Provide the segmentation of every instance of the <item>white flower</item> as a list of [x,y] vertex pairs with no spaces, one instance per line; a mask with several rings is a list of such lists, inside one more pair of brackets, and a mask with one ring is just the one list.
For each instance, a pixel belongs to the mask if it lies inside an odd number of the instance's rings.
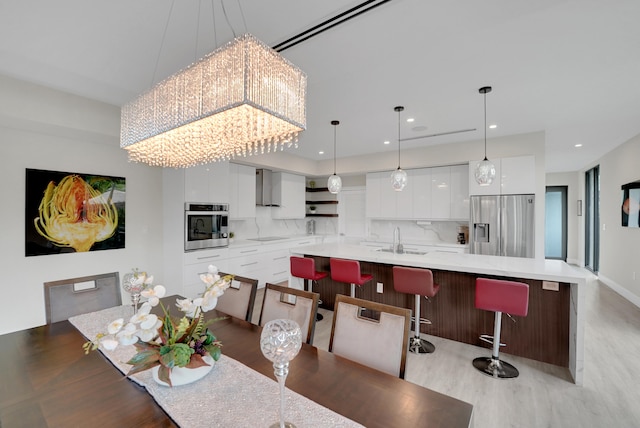
[[218,269],[217,267],[213,265],[209,265],[208,268],[208,272],[213,275],[218,275]]
[[129,322],[116,336],[118,340],[121,345],[133,345],[138,341],[138,337],[136,335],[137,329],[135,325]]
[[117,348],[117,347],[119,343],[118,341],[111,338],[106,338],[101,341],[101,343],[106,350],[111,351],[112,351]]
[[215,296],[209,293],[206,293],[202,300],[201,305],[200,305],[203,311],[206,312],[211,310],[214,309],[217,304],[218,300],[217,296]]
[[145,285],[151,285],[152,283],[154,278],[153,275],[147,277],[145,272],[144,275],[144,281],[143,281]]
[[193,317],[195,314],[196,306],[191,300],[187,298],[188,299],[176,299],[176,306],[189,317]]
[[151,306],[155,306],[159,303],[159,299],[163,297],[166,293],[166,288],[161,285],[156,285],[155,287],[143,290],[141,293],[142,296],[148,299],[148,301]]
[[147,328],[141,324],[141,329],[136,332],[136,334],[142,341],[147,342],[151,341],[158,334],[158,330],[162,325],[162,321],[156,318],[156,323],[152,324]]
[[122,328],[124,324],[124,322],[123,318],[118,318],[120,319],[115,320],[108,325],[107,329],[109,334],[115,334],[119,332]]
[[143,329],[149,329],[156,325],[156,323],[158,319],[157,315],[153,314],[139,314],[134,317],[137,317],[137,322],[135,323],[139,324],[140,328]]

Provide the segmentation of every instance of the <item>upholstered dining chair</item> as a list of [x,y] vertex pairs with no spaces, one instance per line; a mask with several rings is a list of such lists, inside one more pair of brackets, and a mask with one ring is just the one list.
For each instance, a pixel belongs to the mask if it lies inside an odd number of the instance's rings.
[[70,317],[116,306],[120,306],[122,302],[118,271],[104,274],[53,281],[44,283],[44,288],[47,324],[66,320]]
[[312,344],[314,335],[319,296],[318,293],[267,283],[266,285],[259,323],[262,327],[269,321],[276,319],[290,319],[296,321],[302,330],[303,338],[307,344]]
[[[248,278],[235,275],[229,288],[225,291],[223,295],[218,298],[216,309],[226,314],[251,322],[254,306],[258,283],[257,279]],[[223,277],[229,274],[220,272],[219,276]]]
[[348,359],[370,367],[399,377],[404,378],[411,318],[411,310],[343,295],[336,295],[333,320],[330,339],[329,351]]

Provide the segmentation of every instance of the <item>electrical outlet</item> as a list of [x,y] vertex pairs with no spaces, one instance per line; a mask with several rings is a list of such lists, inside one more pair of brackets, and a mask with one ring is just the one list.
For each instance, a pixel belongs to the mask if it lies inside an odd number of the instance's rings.
[[559,284],[558,282],[550,281],[543,281],[542,286],[543,290],[559,291]]
[[377,285],[377,293],[383,293],[383,284],[382,282],[378,282]]

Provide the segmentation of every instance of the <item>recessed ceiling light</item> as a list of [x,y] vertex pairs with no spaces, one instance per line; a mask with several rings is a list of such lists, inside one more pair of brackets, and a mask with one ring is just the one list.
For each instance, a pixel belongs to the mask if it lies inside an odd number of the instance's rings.
[[319,151],[318,153],[321,155],[325,154],[324,153],[324,151]]
[[497,127],[497,125],[496,124],[493,124],[489,125],[489,128],[492,129],[496,129]]
[[582,144],[578,143],[579,144],[575,144],[574,147],[578,148],[584,146]]
[[411,123],[415,121],[415,119],[413,118],[408,118],[405,120],[409,123]]
[[388,141],[384,141],[383,144],[388,145],[390,144],[390,141],[386,140]]

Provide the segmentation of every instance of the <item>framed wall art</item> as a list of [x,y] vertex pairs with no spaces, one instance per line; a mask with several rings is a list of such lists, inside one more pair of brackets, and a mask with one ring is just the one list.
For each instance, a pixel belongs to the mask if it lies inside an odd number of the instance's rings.
[[126,183],[125,178],[79,173],[26,169],[25,228],[25,256],[32,256],[125,248],[125,205]]

